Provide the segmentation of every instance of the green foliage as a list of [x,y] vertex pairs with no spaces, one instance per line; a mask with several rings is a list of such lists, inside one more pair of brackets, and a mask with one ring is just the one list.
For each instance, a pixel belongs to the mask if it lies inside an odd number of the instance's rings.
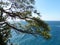
[[[0,37],[0,40],[2,40],[2,44],[4,42],[5,44],[10,36],[10,27],[8,25],[4,24],[0,26],[0,35],[3,37]],[[1,45],[1,41],[0,43]],[[1,39],[1,38],[2,38],[3,39]]]
[[[40,19],[40,13],[39,12],[37,12],[37,10],[34,7],[35,0],[8,0],[5,2],[2,0],[2,2],[0,1],[0,37],[1,39],[0,40],[1,45],[3,44],[1,42],[3,42],[4,43],[7,42],[8,38],[10,37],[10,30],[12,28],[22,33],[32,34],[32,35],[35,35],[36,34],[36,35],[40,35],[43,36],[45,39],[49,39],[51,36],[50,36],[49,31],[50,31],[49,25],[48,24]],[[11,25],[10,22],[7,21],[7,19],[11,18],[13,21],[14,19],[24,20],[27,24],[23,25],[20,22],[16,24],[18,24],[18,26],[14,26],[14,25],[17,25],[15,24],[13,25],[13,24]],[[34,14],[37,14],[38,15],[38,17],[33,17],[33,15],[32,14],[34,13]],[[2,24],[1,22],[3,22]],[[19,27],[18,29],[17,27]],[[5,13],[5,15],[4,14]],[[9,6],[10,6],[10,7]],[[8,7],[9,7],[9,8]],[[16,22],[16,21],[15,21]],[[3,26],[4,25],[4,26]]]
[[[38,34],[43,36],[44,38],[49,39],[50,38],[50,34],[49,33],[50,29],[47,23],[46,23],[38,18],[33,17],[32,20],[27,20],[28,24],[29,23],[27,27],[27,28],[30,27],[29,29],[31,30],[34,32],[36,32]],[[33,29],[30,29],[30,28],[34,27],[33,28]],[[34,29],[34,28],[35,28],[36,29]]]

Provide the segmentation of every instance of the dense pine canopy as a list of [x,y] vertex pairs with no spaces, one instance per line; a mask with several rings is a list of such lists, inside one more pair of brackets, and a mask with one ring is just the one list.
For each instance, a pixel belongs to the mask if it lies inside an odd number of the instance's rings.
[[[5,44],[10,36],[10,32],[12,28],[17,31],[22,32],[20,33],[25,33],[35,35],[40,35],[47,39],[51,38],[50,37],[49,31],[50,31],[48,24],[40,19],[40,13],[36,10],[34,6],[35,2],[35,0],[0,0],[0,45],[7,45]],[[22,25],[20,22],[21,21],[17,22],[19,28],[17,28],[15,24],[11,24],[8,20],[10,19],[13,20],[15,19],[16,21],[17,19],[26,21],[27,24],[23,26]],[[33,12],[35,14],[33,17]],[[37,15],[37,16],[36,17],[36,15]],[[34,30],[34,28],[35,28],[35,29]]]

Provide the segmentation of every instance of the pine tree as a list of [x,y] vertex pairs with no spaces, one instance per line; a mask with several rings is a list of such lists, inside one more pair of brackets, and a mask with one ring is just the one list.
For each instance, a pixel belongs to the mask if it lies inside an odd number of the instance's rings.
[[[34,6],[35,2],[35,0],[11,0],[3,1],[5,0],[0,0],[0,45],[6,45],[6,43],[10,35],[10,31],[12,31],[10,29],[12,28],[16,30],[17,31],[22,32],[20,33],[25,33],[35,35],[40,35],[47,39],[51,38],[50,37],[49,30],[50,32],[49,25],[40,19],[40,13],[38,13]],[[18,28],[15,26],[11,24],[9,24],[11,23],[7,21],[9,17],[10,19],[14,20],[15,18],[17,21],[17,19],[26,21],[27,24],[24,26],[22,26],[22,25],[19,21],[18,25],[19,23],[19,28]],[[38,16],[36,17],[35,18],[32,14],[34,13],[36,15]],[[23,29],[22,30],[22,28],[23,28]],[[34,30],[34,28],[35,28],[35,29]]]

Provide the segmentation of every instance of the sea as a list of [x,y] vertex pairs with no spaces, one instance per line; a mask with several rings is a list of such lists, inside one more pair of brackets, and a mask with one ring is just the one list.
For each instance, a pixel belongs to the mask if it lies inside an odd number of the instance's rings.
[[[7,42],[9,43],[13,43],[13,45],[60,45],[60,21],[46,21],[46,23],[48,23],[50,27],[50,30],[51,38],[48,40],[45,39],[41,36],[36,37],[30,34],[25,34],[17,32],[13,30],[11,31],[12,35],[12,37],[8,40],[11,40]],[[9,44],[8,43],[8,45],[9,45]]]

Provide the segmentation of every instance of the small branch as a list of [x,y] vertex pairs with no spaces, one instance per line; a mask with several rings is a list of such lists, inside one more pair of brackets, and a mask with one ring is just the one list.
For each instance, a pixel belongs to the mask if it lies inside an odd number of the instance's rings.
[[20,32],[24,33],[33,34],[38,34],[36,33],[30,32],[22,30],[23,29],[17,29],[16,27],[12,26],[6,22],[5,22],[8,26]]
[[21,12],[19,16],[18,14],[11,12],[13,13],[8,12],[7,13],[4,9],[0,8],[1,11],[8,14],[8,15],[12,17],[16,17],[16,16],[20,18],[21,19],[27,19],[25,18],[32,19],[28,17],[23,18],[22,16],[21,18]]

